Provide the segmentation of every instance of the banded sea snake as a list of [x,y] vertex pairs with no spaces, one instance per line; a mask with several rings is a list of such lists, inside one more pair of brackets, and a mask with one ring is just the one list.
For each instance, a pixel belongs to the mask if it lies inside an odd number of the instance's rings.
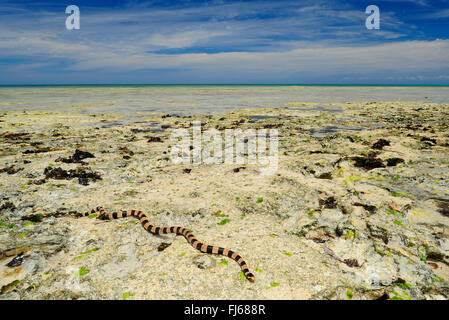
[[250,272],[246,263],[241,256],[229,249],[200,243],[191,232],[185,228],[177,226],[173,227],[158,227],[151,225],[146,216],[142,211],[135,210],[117,211],[119,212],[108,213],[101,207],[97,207],[78,216],[88,216],[97,212],[99,213],[98,219],[105,220],[123,218],[121,217],[133,216],[139,219],[144,229],[153,234],[159,234],[176,233],[176,235],[183,235],[186,240],[196,249],[205,253],[223,255],[235,260],[239,265],[245,277],[251,282],[255,282],[255,276]]

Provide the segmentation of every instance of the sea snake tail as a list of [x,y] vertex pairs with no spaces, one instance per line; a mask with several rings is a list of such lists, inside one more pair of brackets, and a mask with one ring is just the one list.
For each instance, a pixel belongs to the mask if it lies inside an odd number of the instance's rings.
[[251,282],[255,282],[255,276],[250,272],[246,263],[240,255],[226,248],[204,244],[198,241],[194,235],[190,231],[185,228],[177,226],[173,227],[159,227],[151,225],[143,211],[133,210],[120,211],[111,213],[106,213],[102,207],[97,207],[88,212],[80,215],[83,216],[87,216],[99,212],[99,219],[103,220],[116,219],[129,216],[137,217],[140,221],[144,229],[153,234],[160,234],[175,233],[178,235],[183,235],[186,240],[196,249],[205,253],[223,255],[235,260],[239,265],[245,277]]

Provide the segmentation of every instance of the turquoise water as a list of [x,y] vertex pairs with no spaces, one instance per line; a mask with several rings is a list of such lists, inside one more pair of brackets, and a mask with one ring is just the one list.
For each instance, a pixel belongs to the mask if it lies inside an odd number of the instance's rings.
[[292,102],[311,102],[322,103],[368,101],[410,101],[444,103],[449,103],[449,86],[377,86],[373,85],[353,86],[329,86],[319,85],[313,86],[291,85],[120,85],[88,85],[78,86],[0,86],[0,110],[34,110],[90,112],[109,112],[125,114],[135,114],[135,112],[164,112],[211,113],[240,108],[263,107],[283,107]]

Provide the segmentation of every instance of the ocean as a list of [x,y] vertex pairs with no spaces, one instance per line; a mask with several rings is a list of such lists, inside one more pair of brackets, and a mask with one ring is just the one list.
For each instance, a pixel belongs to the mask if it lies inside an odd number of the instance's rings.
[[124,115],[131,115],[157,112],[172,113],[214,113],[235,109],[257,107],[283,107],[293,103],[308,102],[324,103],[341,102],[376,101],[410,101],[440,103],[449,103],[449,86],[327,86],[279,85],[111,85],[84,85],[81,86],[0,86],[0,110],[28,110],[71,111],[85,113],[116,113]]

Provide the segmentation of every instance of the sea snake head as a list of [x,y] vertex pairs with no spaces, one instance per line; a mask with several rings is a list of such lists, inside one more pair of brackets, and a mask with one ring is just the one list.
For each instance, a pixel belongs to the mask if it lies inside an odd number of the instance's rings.
[[97,219],[102,220],[108,220],[107,215],[105,214],[99,214],[97,217]]
[[255,282],[255,277],[252,273],[248,273],[247,276],[246,276],[249,281],[253,283]]

